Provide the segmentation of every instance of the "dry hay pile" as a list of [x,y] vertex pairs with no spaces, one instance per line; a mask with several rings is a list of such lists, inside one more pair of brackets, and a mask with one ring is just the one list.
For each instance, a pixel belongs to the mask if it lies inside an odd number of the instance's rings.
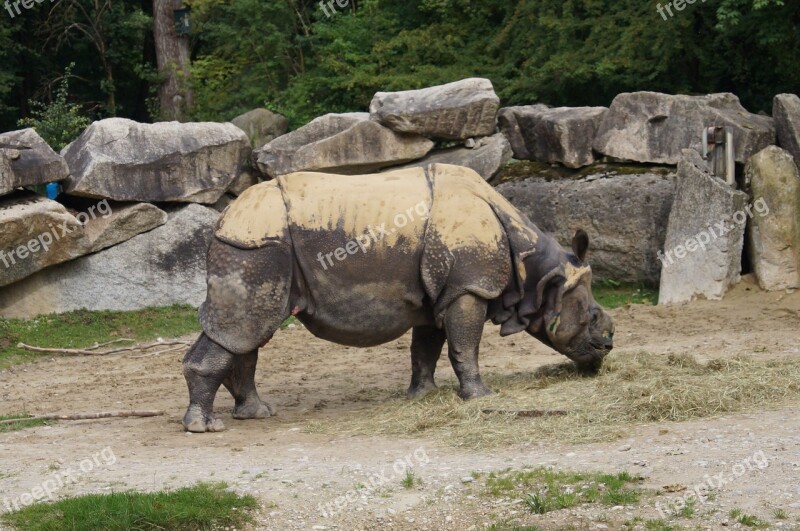
[[[484,399],[462,402],[453,388],[442,388],[420,400],[408,401],[400,391],[384,404],[372,405],[345,419],[339,417],[309,423],[309,430],[352,434],[435,438],[446,444],[474,448],[487,448],[543,441],[586,442],[609,440],[629,434],[632,426],[652,422],[682,421],[793,403],[800,395],[800,359],[756,360],[742,356],[701,363],[688,354],[662,356],[644,352],[615,354],[605,365],[598,376],[588,377],[577,373],[571,363],[544,366],[533,372],[488,376],[485,382],[498,393]],[[516,412],[532,410],[566,412],[564,416],[522,417]]]

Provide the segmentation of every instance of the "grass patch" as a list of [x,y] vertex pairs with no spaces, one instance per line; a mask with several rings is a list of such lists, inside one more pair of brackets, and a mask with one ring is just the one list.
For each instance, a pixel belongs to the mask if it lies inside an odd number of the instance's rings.
[[[127,312],[81,310],[60,314],[47,315],[28,320],[0,318],[0,370],[16,364],[28,362],[51,354],[32,353],[15,347],[19,342],[49,348],[83,348],[121,338],[128,338],[141,342],[154,340],[159,337],[174,338],[200,333],[201,329],[196,309],[186,304],[167,307],[153,308]],[[296,318],[290,317],[280,327],[285,330],[290,324],[301,325]]]
[[[498,393],[478,400],[465,402],[459,399],[454,388],[444,387],[419,400],[407,401],[399,388],[389,399],[378,397],[367,407],[359,409],[358,414],[320,420],[309,424],[309,430],[342,434],[433,438],[444,444],[479,449],[525,444],[535,441],[578,442],[605,441],[628,435],[635,425],[706,418],[734,412],[761,410],[769,407],[795,403],[800,396],[800,359],[755,360],[743,356],[701,363],[689,354],[657,355],[645,352],[631,353],[613,352],[597,377],[587,377],[577,373],[572,362],[541,367],[535,371],[503,375],[486,374],[486,383]],[[512,411],[525,409],[566,410],[567,415],[535,418],[518,418]],[[492,409],[511,413],[483,413],[483,409]]]
[[120,338],[129,338],[139,341],[153,340],[159,337],[172,338],[198,333],[200,329],[196,308],[184,305],[125,312],[80,310],[66,313],[41,316],[31,320],[11,319],[0,319],[0,369],[46,356],[52,355],[28,352],[15,347],[20,342],[43,347],[58,348],[82,348]]
[[629,484],[637,484],[642,478],[633,477],[626,472],[615,474],[560,472],[542,468],[537,469],[518,471],[509,470],[498,473],[491,473],[487,476],[485,495],[509,499],[522,499],[530,512],[536,514],[541,514],[585,504],[599,504],[610,506],[636,504],[642,492],[629,488]]
[[30,415],[23,413],[24,414],[0,415],[0,420],[5,420],[20,419],[19,422],[4,424],[0,424],[0,433],[10,432],[25,428],[46,425],[48,421],[40,419],[29,419]]
[[226,490],[227,485],[223,483],[202,483],[195,486],[176,490],[151,493],[128,492],[97,495],[88,495],[65,499],[52,504],[38,503],[1,517],[4,522],[18,529],[28,531],[54,531],[67,529],[94,530],[171,530],[204,529],[223,526],[240,526],[253,521],[252,512],[259,505],[253,496],[240,496]]
[[408,469],[404,477],[401,481],[402,486],[406,489],[410,489],[414,487],[419,481],[415,474],[414,470]]
[[657,304],[658,298],[658,290],[641,284],[621,283],[608,279],[593,284],[592,290],[595,300],[602,306],[607,309],[611,309],[631,304],[638,304],[653,305]]
[[732,509],[729,513],[730,518],[745,526],[753,528],[763,528],[769,526],[768,522],[766,522],[753,515],[747,514],[739,509]]

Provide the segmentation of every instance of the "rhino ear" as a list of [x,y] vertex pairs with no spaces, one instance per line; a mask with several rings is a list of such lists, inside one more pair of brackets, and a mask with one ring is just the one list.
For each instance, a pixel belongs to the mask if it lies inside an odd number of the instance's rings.
[[572,248],[573,252],[580,261],[584,263],[589,245],[589,238],[587,233],[582,229],[578,229],[575,234],[572,241]]

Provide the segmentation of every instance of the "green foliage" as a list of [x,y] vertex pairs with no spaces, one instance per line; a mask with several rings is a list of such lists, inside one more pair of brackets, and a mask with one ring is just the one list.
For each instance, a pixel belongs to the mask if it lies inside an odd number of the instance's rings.
[[[260,105],[288,116],[293,129],[326,112],[365,111],[376,91],[413,89],[475,76],[491,78],[505,106],[541,102],[557,105],[607,105],[619,92],[640,90],[682,93],[734,92],[751,111],[770,110],[775,93],[799,91],[800,78],[800,2],[784,0],[712,0],[697,2],[664,21],[653,3],[636,0],[354,0],[326,16],[316,0],[185,0],[192,8],[192,66],[190,83],[194,93],[193,120],[226,120]],[[21,114],[28,117],[27,100],[40,100],[54,78],[69,62],[76,62],[74,97],[96,118],[116,114],[142,120],[157,118],[151,98],[161,81],[155,73],[155,58],[150,29],[149,3],[132,0],[96,4],[91,0],[67,0],[52,10],[34,8],[21,17],[0,19],[0,127],[14,125]],[[96,40],[75,29],[94,19],[102,31],[104,47],[99,51]]]
[[227,490],[227,485],[223,483],[201,483],[195,486],[176,490],[145,493],[131,491],[118,493],[85,495],[61,500],[52,504],[38,503],[0,517],[8,524],[20,530],[33,531],[53,531],[67,529],[91,531],[155,530],[216,529],[233,526],[238,527],[253,521],[252,513],[259,505],[253,496],[240,496]]
[[71,63],[65,70],[64,75],[57,90],[53,101],[48,104],[36,101],[30,102],[32,116],[19,120],[18,125],[22,127],[32,127],[55,151],[59,151],[65,146],[72,141],[89,125],[90,121],[87,117],[83,116],[80,105],[68,102],[69,88],[69,81],[75,63]]

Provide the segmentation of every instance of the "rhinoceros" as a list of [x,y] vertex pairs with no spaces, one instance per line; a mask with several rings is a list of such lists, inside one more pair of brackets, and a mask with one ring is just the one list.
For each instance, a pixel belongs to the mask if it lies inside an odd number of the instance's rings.
[[203,332],[184,358],[183,369],[191,400],[183,421],[185,429],[192,432],[220,431],[225,427],[211,412],[219,385],[224,385],[235,399],[234,419],[266,418],[275,410],[259,397],[254,380],[258,352],[291,314],[295,316],[317,337],[347,346],[368,347],[391,341],[412,330],[410,399],[435,389],[434,371],[446,340],[449,358],[460,383],[459,395],[466,400],[490,394],[479,373],[478,350],[485,323],[489,320],[501,326],[501,336],[525,331],[570,359],[582,370],[596,371],[613,345],[614,326],[611,317],[592,299],[590,267],[585,263],[589,237],[580,229],[574,236],[571,254],[541,231],[472,170],[459,166],[432,164],[424,168],[413,168],[372,175],[332,175],[308,172],[290,174],[249,188],[222,213],[208,252],[207,297],[199,312]]

